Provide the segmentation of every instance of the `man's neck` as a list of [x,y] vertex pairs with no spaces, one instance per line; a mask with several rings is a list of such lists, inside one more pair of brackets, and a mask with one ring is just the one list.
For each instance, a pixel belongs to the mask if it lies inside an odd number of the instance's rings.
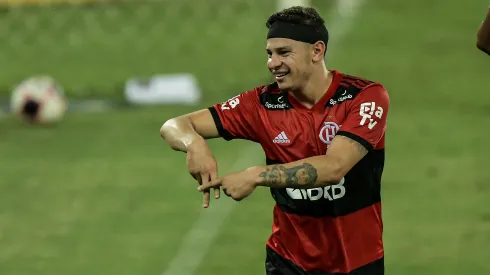
[[324,70],[320,71],[316,74],[312,74],[309,79],[306,83],[301,89],[295,90],[289,92],[302,104],[309,108],[318,102],[327,91],[331,84],[333,79],[333,74],[325,68]]

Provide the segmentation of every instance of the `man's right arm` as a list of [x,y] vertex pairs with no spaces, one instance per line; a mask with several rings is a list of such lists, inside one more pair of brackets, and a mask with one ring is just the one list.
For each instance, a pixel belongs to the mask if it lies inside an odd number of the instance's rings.
[[204,143],[206,139],[221,137],[226,140],[239,139],[245,139],[255,141],[258,139],[258,130],[262,128],[262,123],[258,114],[259,103],[258,100],[258,90],[254,89],[240,94],[222,103],[213,105],[212,107],[171,119],[164,123],[160,130],[161,136],[168,142],[172,149],[185,152],[195,145],[198,147]]
[[216,138],[220,136],[213,118],[209,109],[205,109],[177,117],[167,120],[160,129],[160,136],[165,139],[171,148],[177,151],[187,152],[189,148],[202,146],[206,139]]

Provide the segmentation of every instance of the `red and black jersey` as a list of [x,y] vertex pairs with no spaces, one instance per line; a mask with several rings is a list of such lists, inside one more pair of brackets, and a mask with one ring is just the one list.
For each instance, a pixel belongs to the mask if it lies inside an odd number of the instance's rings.
[[333,81],[325,95],[310,109],[306,108],[287,92],[279,90],[276,84],[261,86],[241,94],[225,102],[209,108],[216,123],[220,135],[227,140],[236,139],[245,139],[260,143],[264,149],[268,164],[288,163],[306,158],[325,154],[334,136],[343,135],[355,140],[367,148],[369,153],[349,171],[338,184],[319,188],[307,189],[271,188],[271,194],[275,201],[273,226],[267,247],[306,272],[316,272],[345,274],[383,274],[383,265],[378,264],[383,261],[384,253],[382,234],[383,227],[381,213],[381,180],[384,164],[385,133],[389,102],[388,92],[379,83],[333,71]]

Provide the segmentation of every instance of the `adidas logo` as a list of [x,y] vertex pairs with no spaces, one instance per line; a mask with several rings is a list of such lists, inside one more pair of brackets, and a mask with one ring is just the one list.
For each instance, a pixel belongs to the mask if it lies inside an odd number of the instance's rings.
[[286,143],[290,143],[290,141],[286,135],[284,131],[282,131],[278,136],[274,138],[273,143],[279,143],[283,144]]

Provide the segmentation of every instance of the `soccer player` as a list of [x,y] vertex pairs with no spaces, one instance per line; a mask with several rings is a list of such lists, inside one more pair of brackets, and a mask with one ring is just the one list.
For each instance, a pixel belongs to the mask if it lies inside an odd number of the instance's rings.
[[[224,194],[236,200],[243,200],[257,188],[269,187],[274,201],[272,233],[267,242],[265,266],[267,275],[333,274],[384,275],[384,250],[382,238],[382,226],[380,185],[384,164],[385,131],[390,99],[385,88],[379,83],[326,68],[325,59],[329,35],[323,20],[313,8],[291,7],[270,16],[266,24],[268,28],[267,42],[268,68],[275,77],[274,83],[257,87],[239,94],[226,102],[195,112],[168,120],[160,130],[162,136],[174,150],[187,152],[187,164],[190,172],[199,183],[199,189],[204,195],[204,207],[208,207],[211,190],[218,199],[221,187]],[[221,137],[227,140],[244,139],[260,143],[266,155],[266,166],[254,166],[245,170],[218,177],[216,160],[204,139]]]
[[486,16],[486,17],[480,26],[477,36],[477,47],[482,51],[490,55],[490,7],[489,9]]

